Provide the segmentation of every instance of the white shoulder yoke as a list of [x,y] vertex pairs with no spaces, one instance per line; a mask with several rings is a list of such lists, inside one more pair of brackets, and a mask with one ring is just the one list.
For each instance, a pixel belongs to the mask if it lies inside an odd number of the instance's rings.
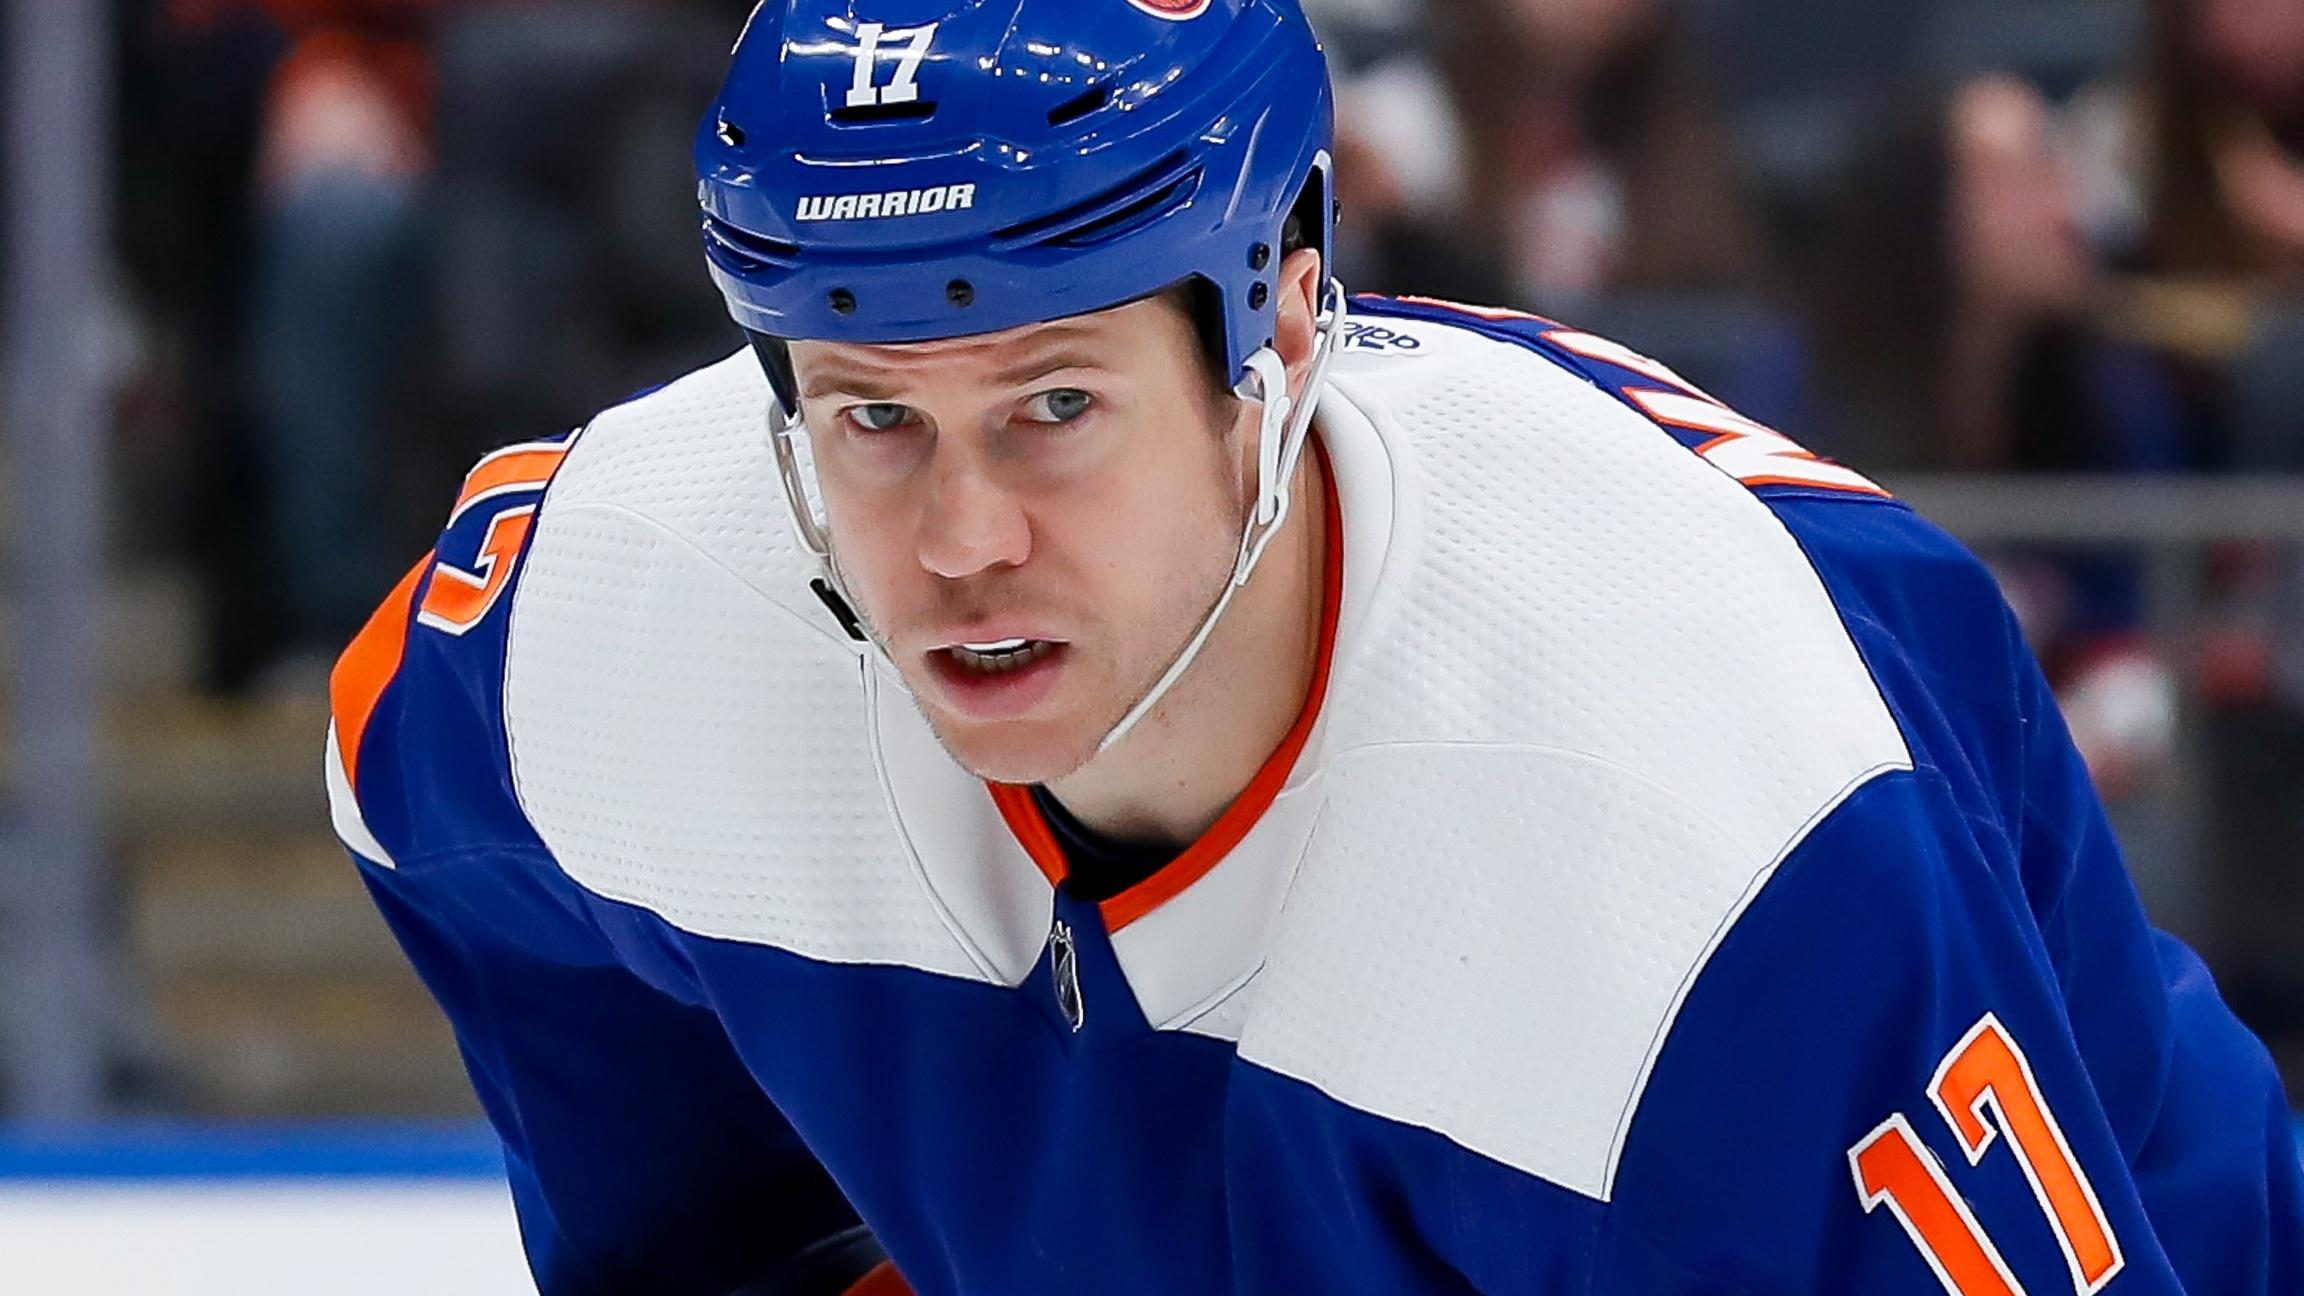
[[[747,351],[601,416],[578,441],[547,495],[514,604],[506,664],[505,712],[516,794],[561,868],[592,893],[644,907],[691,934],[770,946],[826,962],[887,964],[976,979],[1016,977],[1019,952],[972,942],[930,885],[891,811],[875,749],[877,723],[864,660],[848,648],[807,586],[816,569],[793,542],[764,427],[768,387]],[[979,873],[1019,869],[1046,896],[1020,848],[983,834]],[[979,824],[992,821],[989,799],[947,762],[943,774]],[[1035,948],[1045,917],[1016,927]]]
[[1257,1007],[1239,1036],[1242,1057],[1312,1084],[1350,1106],[1439,1132],[1480,1153],[1593,1197],[1608,1197],[1622,1138],[1662,1041],[1702,965],[1788,852],[1859,784],[1910,763],[1905,744],[1816,571],[1766,504],[1618,400],[1534,350],[1444,325],[1386,319],[1384,346],[1347,349],[1330,394],[1386,444],[1412,506],[1403,509],[1367,626],[1337,665],[1325,811],[1270,953]]

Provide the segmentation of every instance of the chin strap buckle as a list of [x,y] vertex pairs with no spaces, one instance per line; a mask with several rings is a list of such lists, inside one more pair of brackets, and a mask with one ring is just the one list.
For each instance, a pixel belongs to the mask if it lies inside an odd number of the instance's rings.
[[860,618],[839,591],[823,576],[810,581],[810,589],[827,608],[852,641],[858,645],[869,644],[869,638],[862,625]]
[[868,656],[877,650],[842,582],[833,558],[829,534],[816,516],[801,463],[798,439],[805,428],[776,395],[771,393],[766,420],[768,434],[786,501],[794,536],[800,548],[815,560],[820,574],[809,582],[809,588],[831,613],[853,649]]

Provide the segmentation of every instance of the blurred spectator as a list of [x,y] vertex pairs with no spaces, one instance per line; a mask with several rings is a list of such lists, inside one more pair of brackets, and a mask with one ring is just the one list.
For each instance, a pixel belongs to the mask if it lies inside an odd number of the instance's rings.
[[125,21],[123,236],[130,266],[156,326],[161,370],[145,379],[173,390],[186,441],[176,452],[183,471],[168,475],[206,598],[208,684],[235,693],[272,673],[307,689],[390,575],[378,534],[388,514],[377,506],[395,397],[404,391],[424,301],[421,226],[428,146],[427,0],[126,0]]
[[481,447],[566,428],[622,397],[735,349],[741,342],[701,264],[689,147],[696,125],[717,87],[732,39],[750,8],[749,0],[590,0],[573,3],[474,6],[443,25],[439,47],[437,215],[440,297],[433,438],[457,450],[431,467],[433,481],[452,478]]
[[[258,242],[250,200],[269,78],[287,43],[271,19],[251,9],[194,16],[177,13],[162,0],[123,0],[119,184],[123,257],[151,328],[150,370],[138,376],[130,407],[154,412],[130,427],[145,434],[122,459],[132,496],[166,508],[159,530],[181,533],[203,594],[206,684],[222,691],[245,687],[276,641],[271,608],[249,573],[264,571],[263,500],[247,385],[252,268]],[[160,538],[136,535],[137,512],[129,512],[130,538],[155,544]]]
[[153,471],[178,499],[208,605],[210,685],[230,694],[260,683],[305,693],[440,515],[440,485],[483,447],[547,431],[734,343],[695,252],[686,140],[751,0],[120,0],[127,19],[125,98],[124,234],[139,287],[159,327],[150,406],[179,406],[181,472]]
[[[2143,173],[2149,223],[2138,267],[2144,276],[2122,315],[2125,326],[2191,348],[2227,384],[2228,462],[2258,472],[2304,470],[2304,368],[2295,361],[2304,339],[2304,5],[2291,0],[2154,0],[2150,67],[2144,98],[2151,147]],[[2220,554],[2217,586],[2200,639],[2209,905],[2215,932],[2209,949],[2232,1002],[2283,1056],[2293,1093],[2304,1096],[2304,816],[2304,555],[2236,545]]]
[[[2155,348],[2108,335],[2097,321],[2109,288],[2106,270],[2086,237],[2079,163],[2063,125],[2039,90],[2016,78],[1987,74],[1894,119],[1860,154],[1823,250],[1810,268],[1820,386],[1831,430],[1819,440],[1865,464],[1993,471],[2170,471],[2203,466],[2215,422],[2180,362]],[[2142,638],[2141,564],[2132,552],[2065,551],[2001,556],[2004,583],[2067,708],[2075,737],[2108,796],[2118,798],[2152,777],[2172,754],[2175,677]]]
[[2202,454],[2206,426],[2160,355],[2105,337],[2094,321],[2107,289],[2106,270],[2085,236],[2076,160],[2049,105],[2036,89],[2015,78],[1986,75],[1894,117],[1861,152],[1845,184],[1831,232],[1803,272],[1815,316],[1821,380],[1837,440],[1873,464],[1984,470],[2158,470],[2192,467]]
[[2265,276],[2304,288],[2304,7],[2291,0],[2155,0],[2150,95],[2152,143],[2148,264],[2155,273]]
[[1761,281],[1766,270],[1762,240],[1734,185],[1725,135],[1674,8],[1657,0],[1455,0],[1430,11],[1438,62],[1462,114],[1470,159],[1464,230],[1498,252],[1523,294],[1542,308],[1572,314],[1577,303],[1609,292],[1652,288],[1745,287]]
[[1510,273],[1496,248],[1467,234],[1461,219],[1470,172],[1466,131],[1449,87],[1434,63],[1423,7],[1414,0],[1314,0],[1306,5],[1326,44],[1337,95],[1337,196],[1342,210],[1337,232],[1337,274],[1353,292],[1414,293],[1464,301],[1500,301],[1514,296]]
[[[1687,8],[1661,0],[1456,0],[1424,11],[1431,69],[1419,83],[1404,76],[1373,76],[1340,99],[1360,121],[1345,139],[1393,140],[1392,196],[1378,195],[1378,206],[1446,208],[1447,216],[1423,216],[1388,239],[1395,281],[1408,289],[1532,307],[1672,361],[1681,373],[1756,418],[1794,428],[1806,427],[1804,364],[1797,323],[1778,304],[1761,223],[1734,175],[1730,138],[1686,22]],[[1425,130],[1441,146],[1413,153],[1415,124],[1439,114],[1404,110],[1405,90],[1434,82],[1446,88],[1451,134]]]
[[432,93],[424,23],[433,7],[428,0],[263,0],[292,45],[271,79],[254,193],[259,237],[250,356],[257,429],[269,480],[268,539],[281,607],[284,684],[317,685],[329,660],[355,629],[393,573],[378,530],[384,521],[372,501],[387,462],[388,418],[425,311],[422,231],[425,179],[431,168],[427,116]]

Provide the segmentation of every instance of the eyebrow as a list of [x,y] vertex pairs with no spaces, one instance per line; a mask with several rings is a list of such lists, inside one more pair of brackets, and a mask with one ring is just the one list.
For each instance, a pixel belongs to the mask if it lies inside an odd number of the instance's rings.
[[[1035,354],[992,375],[988,381],[994,386],[1018,386],[1067,369],[1106,369],[1106,361],[1086,346],[1084,338],[1050,338],[1051,349]],[[867,401],[898,401],[903,393],[896,379],[876,376],[857,369],[836,367],[817,374],[803,384],[801,395],[805,400],[818,400],[834,395],[854,396]]]
[[1072,369],[1098,369],[1106,367],[1103,360],[1085,349],[1074,346],[1029,359],[1007,368],[994,376],[993,383],[1003,386],[1021,385],[1060,371]]
[[836,394],[856,396],[871,402],[893,402],[901,393],[894,384],[860,374],[836,372],[828,374],[819,374],[804,384],[801,394],[802,400],[818,400]]

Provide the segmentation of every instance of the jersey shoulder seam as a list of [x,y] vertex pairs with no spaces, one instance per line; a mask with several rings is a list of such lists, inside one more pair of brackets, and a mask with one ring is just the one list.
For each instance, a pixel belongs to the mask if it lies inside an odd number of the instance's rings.
[[1904,764],[1884,763],[1858,773],[1780,843],[1774,855],[1752,875],[1737,901],[1724,913],[1702,949],[1678,984],[1668,1009],[1658,1021],[1636,1079],[1619,1114],[1605,1164],[1604,1182],[1612,1189],[1632,1123],[1646,1095],[1657,1062],[1689,995],[1721,947],[1794,854],[1816,831],[1854,797],[1876,783],[1900,773],[1916,773],[1908,758]]

